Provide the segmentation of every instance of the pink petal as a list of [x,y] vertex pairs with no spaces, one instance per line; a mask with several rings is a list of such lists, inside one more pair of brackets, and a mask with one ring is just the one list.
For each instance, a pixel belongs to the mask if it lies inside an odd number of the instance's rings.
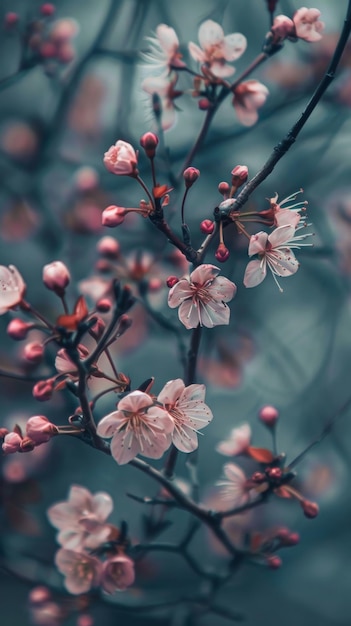
[[177,118],[177,113],[173,103],[173,100],[169,99],[162,99],[161,104],[162,113],[161,118],[161,124],[163,130],[168,130],[174,126],[176,122]]
[[226,302],[230,301],[234,297],[236,293],[237,289],[236,285],[228,279],[222,276],[217,276],[211,285],[207,288],[210,295],[215,300]]
[[203,402],[205,399],[206,388],[204,384],[192,384],[186,387],[183,387],[183,391],[181,399],[181,405],[183,406],[184,403],[195,402]]
[[217,325],[225,325],[229,324],[230,316],[230,309],[225,303],[213,301],[209,301],[206,305],[202,305],[200,311],[200,320],[202,325],[209,328],[212,328]]
[[146,408],[153,405],[153,401],[151,397],[145,393],[138,390],[132,392],[126,396],[118,403],[117,407],[119,411],[125,411],[135,413],[143,412]]
[[198,38],[201,46],[205,51],[212,48],[215,45],[221,43],[224,39],[224,33],[222,27],[217,23],[212,20],[207,20],[201,24],[198,33]]
[[301,218],[298,212],[293,211],[288,209],[278,209],[275,213],[274,220],[277,227],[289,225],[294,227],[295,230]]
[[82,549],[84,542],[84,529],[78,531],[74,529],[69,529],[69,528],[60,531],[57,536],[57,542],[64,548],[70,550],[78,550]]
[[246,477],[243,471],[240,467],[233,463],[228,463],[223,468],[225,476],[231,481],[235,484],[239,484],[241,485],[245,483],[246,481]]
[[140,451],[140,447],[138,441],[132,432],[126,434],[123,430],[122,432],[116,433],[113,438],[111,444],[111,454],[118,464],[122,465],[127,463],[137,456]]
[[289,224],[290,225],[280,226],[277,228],[268,236],[268,240],[271,244],[273,248],[277,248],[277,247],[285,244],[290,241],[293,237],[295,233],[295,228]]
[[237,59],[245,52],[247,45],[247,40],[245,36],[240,33],[233,33],[224,37],[224,50],[225,54],[224,58],[228,61],[233,61]]
[[174,29],[170,27],[165,24],[159,24],[156,29],[156,34],[160,44],[164,51],[170,55],[170,54],[176,50],[179,45],[179,40]]
[[190,53],[194,60],[200,63],[204,63],[206,60],[206,55],[202,49],[199,46],[192,42],[189,42],[188,47]]
[[197,304],[193,303],[192,299],[187,299],[182,302],[179,308],[178,312],[178,316],[180,320],[184,325],[188,329],[196,328],[200,323],[199,310]]
[[249,262],[246,268],[243,281],[245,287],[250,288],[256,286],[262,282],[266,276],[266,262],[265,258],[261,260],[254,260]]
[[273,251],[267,254],[267,262],[271,270],[276,274],[280,276],[287,276],[295,274],[299,268],[299,264],[293,252],[288,248],[277,251]]
[[114,411],[108,415],[103,418],[97,425],[97,433],[100,437],[107,438],[112,438],[120,424],[120,420],[125,416],[119,411]]
[[98,492],[93,496],[92,503],[92,512],[96,518],[100,521],[105,521],[111,513],[113,509],[113,502],[111,497],[106,493],[102,492]]
[[235,73],[235,68],[229,65],[222,62],[213,61],[210,65],[210,70],[213,75],[220,78],[225,78],[231,76]]
[[241,106],[243,105],[237,103],[234,98],[234,106],[237,117],[241,124],[248,127],[253,126],[257,122],[258,118],[258,113],[256,109],[250,110],[247,106],[247,99],[245,99],[245,105]]
[[199,285],[203,285],[209,281],[211,281],[219,274],[220,270],[219,268],[213,265],[209,264],[203,264],[199,266],[191,273],[190,278],[191,282]]
[[192,429],[184,425],[177,428],[173,431],[172,441],[175,447],[179,450],[183,452],[188,453],[194,451],[198,446],[198,440],[196,432]]
[[185,385],[183,381],[179,377],[179,379],[172,380],[166,383],[166,384],[163,388],[158,396],[158,402],[164,405],[174,404],[180,397],[185,389]]
[[265,252],[268,238],[268,233],[261,231],[251,237],[249,243],[248,254],[250,257],[256,254],[263,253]]
[[172,287],[169,292],[168,299],[168,304],[170,308],[176,308],[185,300],[192,297],[193,293],[191,289],[189,281],[186,279],[182,279]]

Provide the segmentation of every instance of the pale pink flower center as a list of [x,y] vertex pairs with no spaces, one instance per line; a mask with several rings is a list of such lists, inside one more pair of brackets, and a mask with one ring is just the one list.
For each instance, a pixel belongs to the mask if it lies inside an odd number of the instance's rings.
[[213,300],[208,290],[205,286],[192,284],[193,285],[190,285],[192,292],[193,292],[192,299],[195,305],[197,306],[200,301],[202,304],[207,304],[211,301]]

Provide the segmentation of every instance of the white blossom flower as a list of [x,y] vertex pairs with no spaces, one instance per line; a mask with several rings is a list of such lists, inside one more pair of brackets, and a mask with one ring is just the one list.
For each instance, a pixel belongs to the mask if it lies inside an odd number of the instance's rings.
[[217,23],[211,20],[207,20],[201,24],[198,33],[198,38],[201,47],[191,41],[189,44],[189,51],[193,58],[200,63],[206,66],[213,76],[224,78],[233,75],[236,69],[232,66],[227,64],[226,61],[232,62],[239,58],[246,49],[247,43],[245,36],[240,33],[234,33],[224,36],[224,32],[221,26]]

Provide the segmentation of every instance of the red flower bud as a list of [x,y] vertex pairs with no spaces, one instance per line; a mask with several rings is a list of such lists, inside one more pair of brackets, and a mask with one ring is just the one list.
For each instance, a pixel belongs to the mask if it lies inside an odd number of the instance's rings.
[[156,152],[156,148],[159,142],[159,140],[158,136],[154,133],[150,132],[146,132],[140,139],[140,145],[143,147],[148,158],[154,158]]
[[239,187],[247,181],[248,177],[248,170],[247,166],[239,165],[238,165],[231,171],[232,177],[232,185],[237,188]]
[[303,510],[304,514],[307,518],[312,519],[316,517],[318,515],[319,511],[319,507],[317,503],[306,500],[301,500],[300,503]]
[[196,181],[199,177],[200,176],[200,172],[197,168],[193,167],[189,167],[183,172],[183,176],[185,183],[185,185],[187,189],[191,187]]
[[227,197],[230,191],[230,186],[227,182],[223,181],[219,183],[218,188],[219,193],[223,195],[225,197]]
[[101,313],[106,313],[110,311],[112,306],[112,305],[111,301],[107,298],[102,298],[97,302],[96,307],[97,311]]
[[214,230],[215,226],[214,222],[208,219],[204,220],[203,220],[200,225],[200,229],[203,234],[211,234]]
[[179,282],[179,278],[178,278],[175,276],[169,276],[166,281],[167,287],[171,288],[176,284]]
[[120,251],[120,246],[119,242],[110,236],[105,236],[99,240],[96,247],[97,251],[100,255],[105,256],[112,259],[117,259],[119,255]]
[[198,106],[200,110],[208,110],[211,106],[211,102],[206,98],[201,98],[198,102]]
[[279,414],[278,410],[274,407],[270,405],[265,405],[259,412],[259,418],[267,427],[272,428],[275,426],[277,419],[278,421]]
[[18,23],[19,19],[19,17],[17,13],[13,12],[9,12],[7,13],[6,14],[4,20],[5,27],[10,28],[14,26]]
[[53,379],[48,379],[40,381],[34,385],[32,392],[33,397],[40,401],[46,401],[51,399],[53,393],[54,387],[54,383]]
[[283,473],[281,469],[279,467],[276,467],[272,468],[268,468],[266,471],[267,476],[271,479],[273,480],[277,480],[279,481],[282,477]]
[[44,351],[42,344],[35,342],[30,342],[24,346],[23,353],[24,358],[29,361],[36,364],[40,363],[43,357]]
[[266,562],[269,568],[272,569],[278,569],[281,567],[282,563],[282,561],[280,557],[276,555],[272,555],[267,557],[266,558]]
[[230,253],[228,249],[225,245],[224,243],[220,243],[215,254],[215,258],[221,263],[227,261],[230,255]]
[[114,227],[119,225],[124,222],[125,217],[127,213],[126,209],[124,207],[120,207],[113,205],[111,205],[105,209],[102,214],[102,225],[108,227]]
[[21,340],[25,339],[30,329],[33,328],[33,324],[25,322],[19,318],[15,318],[11,320],[7,327],[7,333],[12,339],[17,340]]
[[53,4],[49,3],[44,3],[40,8],[40,13],[44,16],[50,16],[54,14],[55,12],[55,7]]

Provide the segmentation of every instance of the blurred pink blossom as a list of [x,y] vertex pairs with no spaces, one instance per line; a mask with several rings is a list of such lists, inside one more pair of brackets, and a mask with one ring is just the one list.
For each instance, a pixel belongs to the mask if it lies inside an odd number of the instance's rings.
[[239,58],[245,51],[247,44],[246,38],[240,33],[234,33],[224,36],[224,32],[221,26],[212,20],[207,20],[201,24],[198,33],[198,38],[201,47],[191,41],[189,44],[189,51],[194,60],[206,65],[209,71],[216,77],[224,78],[233,75],[235,71],[234,67],[226,63],[226,61],[232,62]]
[[65,576],[65,588],[71,593],[77,595],[88,592],[93,587],[99,585],[102,567],[101,562],[96,558],[85,553],[62,548],[56,553],[55,560],[56,565],[61,573]]
[[244,454],[250,445],[251,441],[251,428],[249,424],[245,423],[240,426],[235,428],[231,430],[230,436],[225,440],[217,444],[216,449],[219,453],[228,456],[234,456]]
[[258,119],[258,114],[257,109],[263,106],[269,93],[268,88],[257,80],[249,80],[239,84],[234,90],[233,104],[237,116],[240,122],[245,126],[250,126],[256,123]]
[[123,591],[134,583],[135,577],[134,564],[133,560],[122,554],[108,559],[104,562],[102,567],[101,584],[102,588],[108,593],[112,594],[116,591]]

